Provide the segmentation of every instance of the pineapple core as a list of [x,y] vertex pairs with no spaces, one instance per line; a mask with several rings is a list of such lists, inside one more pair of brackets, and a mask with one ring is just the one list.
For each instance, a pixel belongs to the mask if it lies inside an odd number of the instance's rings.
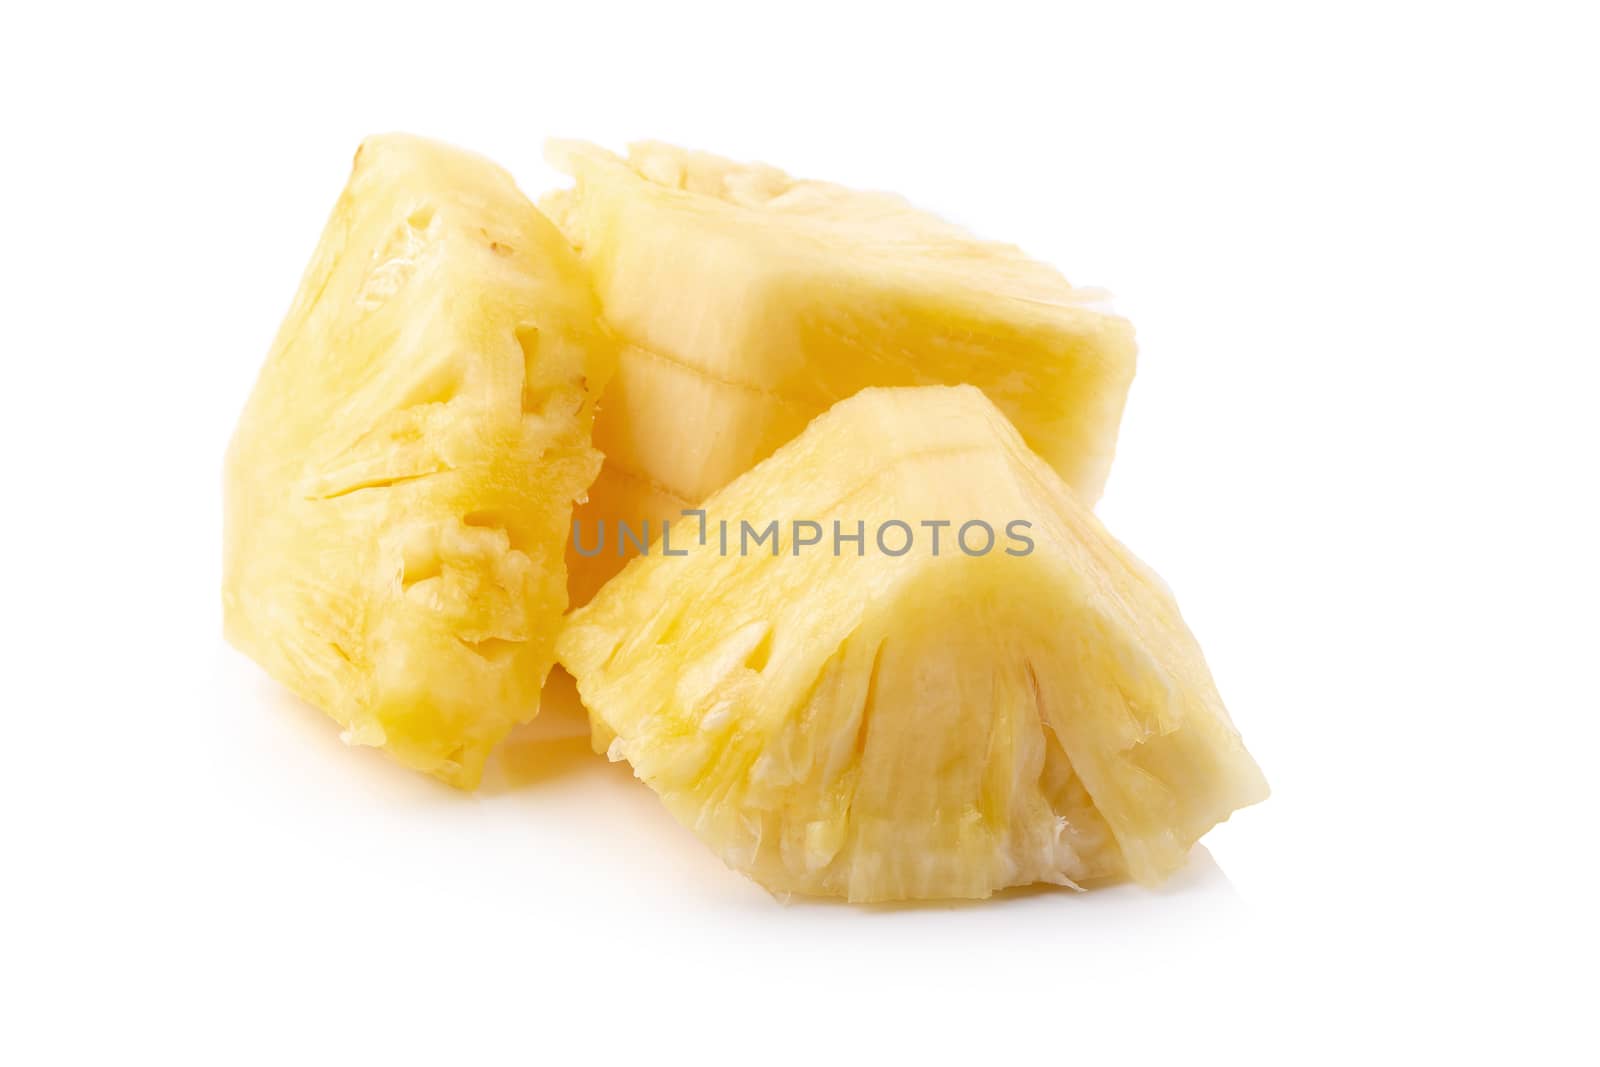
[[421,139],[390,135],[365,141],[236,429],[226,460],[223,606],[227,637],[280,681],[340,722],[350,742],[381,746],[401,762],[464,788],[477,784],[487,753],[515,723],[534,718],[566,598],[564,549],[573,507],[598,472],[601,457],[591,443],[594,397],[614,366],[615,348],[599,324],[596,298],[571,248],[502,170],[481,158]]
[[594,432],[607,461],[590,501],[577,515],[594,537],[604,525],[610,540],[592,557],[569,555],[574,603],[583,603],[622,563],[615,523],[652,524],[702,499],[770,454],[837,401],[869,386],[976,385],[1010,418],[1030,446],[1091,506],[1104,485],[1136,356],[1131,325],[1099,307],[1103,293],[1072,288],[1055,270],[1006,245],[985,242],[888,194],[861,192],[658,144],[636,145],[625,160],[590,145],[554,141],[548,150],[553,162],[576,177],[575,188],[549,195],[541,204],[580,250],[610,321],[624,341],[616,380],[605,397]]
[[640,556],[568,620],[557,649],[595,720],[597,740],[660,794],[672,812],[724,858],[774,892],[845,897],[854,901],[983,897],[1006,887],[1040,882],[1073,885],[1124,877],[1155,884],[1181,865],[1195,840],[1234,810],[1265,798],[1268,789],[1218,697],[1201,653],[1161,580],[1112,539],[1054,469],[1033,453],[1000,410],[975,387],[869,388],[834,406],[790,442],[670,527],[671,554]]

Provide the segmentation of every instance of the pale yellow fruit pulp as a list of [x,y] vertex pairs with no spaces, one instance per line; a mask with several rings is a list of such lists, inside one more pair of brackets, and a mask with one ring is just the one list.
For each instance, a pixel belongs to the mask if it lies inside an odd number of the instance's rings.
[[626,161],[593,146],[555,141],[549,154],[577,179],[574,188],[547,196],[541,204],[580,250],[611,323],[624,341],[617,377],[603,401],[595,433],[607,461],[592,500],[578,516],[594,535],[606,525],[607,549],[592,558],[572,557],[574,603],[583,603],[619,566],[615,522],[657,522],[704,498],[768,455],[835,402],[866,387],[972,383],[982,389],[1050,465],[1091,505],[1103,489],[1135,360],[1132,328],[1102,308],[1103,293],[1073,288],[1053,269],[1006,245],[983,241],[892,196],[791,178],[780,171],[653,143],[634,146]]
[[[706,501],[708,537],[675,540],[689,555],[638,557],[569,620],[558,649],[614,758],[625,758],[677,816],[731,864],[776,892],[840,896],[859,901],[986,896],[1001,888],[1038,882],[1079,885],[1124,876],[1154,884],[1181,865],[1194,842],[1219,820],[1267,795],[1266,783],[1230,722],[1202,656],[1163,583],[1111,537],[1055,471],[1032,452],[1002,413],[974,388],[868,389],[832,408],[795,439]],[[760,531],[779,521],[778,551],[722,552],[719,524]],[[905,555],[886,555],[875,535],[896,519],[916,535]],[[816,521],[827,533],[821,546],[797,546],[794,520]],[[978,519],[996,532],[991,551],[975,526],[963,551],[958,529]],[[833,522],[846,534],[865,529],[865,550],[834,541]],[[949,522],[937,553],[925,523]],[[889,552],[905,540],[894,527]]]
[[601,466],[591,435],[595,396],[614,368],[615,346],[601,325],[595,296],[570,246],[501,169],[474,155],[416,138],[388,135],[365,142],[237,427],[226,460],[224,610],[227,637],[284,684],[343,724],[347,741],[382,746],[401,762],[463,787],[476,785],[487,753],[514,724],[535,716],[567,595],[564,551],[573,507]]

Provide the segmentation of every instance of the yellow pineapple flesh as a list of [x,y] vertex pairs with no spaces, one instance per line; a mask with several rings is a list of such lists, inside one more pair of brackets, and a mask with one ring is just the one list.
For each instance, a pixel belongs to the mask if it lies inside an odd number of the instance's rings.
[[603,527],[610,541],[594,557],[572,556],[574,603],[581,603],[620,566],[615,523],[656,523],[718,489],[793,437],[830,405],[868,386],[978,385],[1011,420],[1031,447],[1090,504],[1100,496],[1136,356],[1131,326],[1102,308],[1103,293],[1071,287],[1056,271],[1009,246],[983,241],[888,194],[862,192],[656,143],[635,145],[626,160],[588,144],[553,142],[549,155],[577,180],[573,188],[548,195],[541,204],[579,249],[611,323],[624,343],[616,379],[604,400],[594,432],[607,461],[591,501],[577,515],[594,539]]
[[1261,800],[1268,790],[1219,699],[1203,657],[1164,584],[1111,537],[1051,467],[1034,454],[1001,412],[974,387],[864,390],[815,420],[799,437],[704,502],[704,545],[698,516],[675,521],[668,535],[673,553],[638,557],[567,622],[557,649],[613,758],[625,758],[677,816],[733,866],[775,892],[839,896],[855,901],[983,897],[1005,887],[1039,882],[1080,885],[1123,877],[1154,884],[1181,865],[1195,840],[1234,810]]
[[382,746],[399,761],[464,788],[477,784],[486,755],[514,724],[534,718],[566,598],[564,550],[573,508],[600,467],[591,439],[595,397],[614,367],[616,347],[599,323],[596,297],[569,245],[500,168],[477,156],[417,138],[393,135],[366,140],[236,428],[226,459],[223,605],[226,635],[273,676],[341,723],[347,742]]

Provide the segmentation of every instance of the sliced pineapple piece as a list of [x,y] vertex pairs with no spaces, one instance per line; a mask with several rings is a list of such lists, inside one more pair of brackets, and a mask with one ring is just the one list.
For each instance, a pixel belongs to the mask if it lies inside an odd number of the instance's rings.
[[1080,884],[1126,875],[1153,884],[1181,865],[1195,840],[1234,810],[1264,798],[1268,788],[1221,705],[1201,653],[1162,582],[1119,545],[983,394],[971,387],[864,390],[817,419],[799,437],[706,501],[703,546],[698,515],[672,524],[673,552],[637,558],[569,620],[557,647],[614,758],[626,758],[676,815],[732,865],[776,892],[842,896],[857,901],[986,896],[1004,887],[1040,882]]
[[402,135],[366,140],[236,429],[226,460],[224,609],[226,636],[276,678],[339,721],[351,742],[382,746],[402,762],[464,788],[477,784],[487,752],[515,724],[535,716],[566,597],[563,555],[573,504],[597,474],[601,458],[590,442],[595,396],[615,365],[614,344],[599,324],[597,302],[572,249],[499,167],[457,149]]
[[[1056,271],[1009,246],[981,241],[891,195],[857,191],[654,143],[633,146],[627,161],[587,144],[553,142],[551,160],[576,177],[575,188],[548,195],[542,204],[584,255],[611,323],[627,343],[595,429],[608,468],[655,489],[657,498],[699,501],[768,455],[831,405],[865,387],[971,383],[979,387],[1008,415],[1030,445],[1090,504],[1098,498],[1107,474],[1136,354],[1130,324],[1101,308],[1102,293],[1072,288]],[[622,565],[614,545],[592,558],[573,557],[575,603]],[[588,528],[669,518],[673,511],[614,512],[599,494],[577,516]]]

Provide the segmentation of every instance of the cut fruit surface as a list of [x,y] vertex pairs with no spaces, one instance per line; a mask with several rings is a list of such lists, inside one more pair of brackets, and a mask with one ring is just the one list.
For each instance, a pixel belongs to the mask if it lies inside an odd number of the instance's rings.
[[[636,145],[625,160],[593,146],[555,141],[551,160],[576,177],[576,186],[542,201],[590,267],[607,316],[625,343],[616,380],[604,401],[595,432],[608,470],[653,489],[660,500],[699,502],[801,431],[814,416],[864,387],[973,383],[1013,421],[1026,441],[1090,504],[1098,498],[1107,474],[1136,355],[1128,322],[1102,309],[1103,293],[1072,288],[1056,271],[1005,245],[983,241],[888,194],[861,192],[658,144]],[[578,516],[588,527],[669,518],[676,510],[630,514],[611,511],[615,493],[596,497]],[[592,559],[573,558],[574,590],[595,588],[623,562],[610,548]]]
[[615,366],[614,344],[599,323],[597,301],[570,246],[501,169],[477,156],[417,138],[388,136],[366,140],[236,429],[226,460],[223,605],[227,637],[283,683],[343,724],[347,741],[382,746],[402,762],[462,787],[476,785],[487,753],[513,724],[535,716],[566,594],[564,551],[573,507],[601,466],[591,439],[595,395]]
[[991,402],[974,388],[869,389],[841,402],[766,460],[707,500],[704,545],[694,519],[670,528],[675,555],[639,557],[569,619],[558,647],[603,740],[725,861],[776,892],[840,896],[859,901],[986,896],[1001,888],[1038,882],[1077,884],[1124,876],[1154,884],[1182,864],[1194,841],[1234,810],[1264,798],[1267,786],[1221,704],[1203,658],[1163,583],[1116,542]]

